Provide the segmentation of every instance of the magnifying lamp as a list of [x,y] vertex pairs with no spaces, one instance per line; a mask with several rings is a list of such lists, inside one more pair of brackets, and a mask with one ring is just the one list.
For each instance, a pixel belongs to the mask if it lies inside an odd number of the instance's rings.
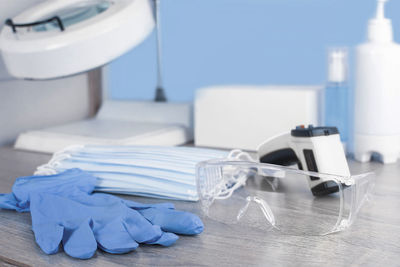
[[140,43],[150,34],[154,27],[153,12],[149,1],[135,0],[91,0],[87,1],[77,0],[55,0],[43,2],[29,9],[14,18],[7,20],[0,37],[2,53],[7,70],[14,77],[26,79],[52,79],[88,71],[103,65],[122,55]]
[[[63,126],[56,129],[49,129],[21,134],[16,143],[16,147],[33,150],[52,152],[72,143],[153,144],[177,145],[192,140],[192,131],[191,104],[163,103],[166,99],[162,86],[161,63],[161,48],[159,0],[154,0],[154,5],[148,0],[47,0],[6,21],[0,35],[0,47],[6,68],[11,75],[18,78],[39,80],[60,78],[88,71],[102,66],[122,55],[141,43],[153,30],[157,24],[158,83],[154,102],[148,101],[121,101],[105,100],[95,119]],[[182,127],[183,131],[180,138],[166,137],[171,133],[167,129]],[[41,136],[46,136],[47,148],[37,145],[32,149],[32,143],[43,144],[44,140]],[[154,18],[154,8],[156,12],[156,24]]]

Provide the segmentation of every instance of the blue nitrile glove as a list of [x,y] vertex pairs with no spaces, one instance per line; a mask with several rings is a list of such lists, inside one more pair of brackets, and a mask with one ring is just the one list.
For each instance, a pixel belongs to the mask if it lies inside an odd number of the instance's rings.
[[84,259],[92,257],[98,247],[110,253],[125,253],[133,250],[138,247],[138,243],[157,244],[168,246],[174,243],[179,237],[173,233],[190,235],[202,233],[203,224],[197,216],[191,213],[174,210],[173,205],[168,203],[147,205],[126,200],[107,194],[91,194],[96,183],[96,178],[87,173],[77,169],[72,169],[57,175],[24,177],[17,179],[14,185],[12,194],[0,195],[0,208],[14,209],[20,211],[30,211],[32,218],[32,228],[35,235],[36,241],[45,253],[50,254],[56,253],[62,240],[65,253],[73,257]]

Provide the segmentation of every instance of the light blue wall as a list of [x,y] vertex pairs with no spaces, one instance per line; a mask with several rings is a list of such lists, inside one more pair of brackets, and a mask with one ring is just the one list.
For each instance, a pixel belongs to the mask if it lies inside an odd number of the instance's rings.
[[[163,61],[165,86],[169,99],[177,101],[191,100],[194,95],[194,90],[203,86],[219,84],[316,84],[324,82],[326,70],[326,48],[330,46],[353,46],[365,40],[367,20],[375,13],[375,0],[161,0],[163,48]],[[155,38],[154,33],[141,45],[111,64],[109,78],[109,86],[112,98],[152,99],[156,82],[155,61]],[[392,18],[395,31],[395,40],[400,41],[400,0],[391,0],[387,5],[387,16]]]

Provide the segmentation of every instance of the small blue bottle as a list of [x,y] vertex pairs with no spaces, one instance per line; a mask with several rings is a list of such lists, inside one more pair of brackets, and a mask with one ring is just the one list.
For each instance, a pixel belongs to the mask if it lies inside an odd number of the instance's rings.
[[334,126],[338,128],[341,138],[342,143],[346,144],[348,142],[349,132],[349,92],[347,76],[348,76],[348,72],[347,49],[341,48],[329,50],[328,65],[328,81],[324,93],[324,116],[325,126]]

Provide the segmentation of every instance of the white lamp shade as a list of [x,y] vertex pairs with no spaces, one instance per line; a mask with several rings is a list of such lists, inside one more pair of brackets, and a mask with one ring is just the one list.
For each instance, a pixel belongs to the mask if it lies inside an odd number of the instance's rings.
[[62,22],[64,30],[55,21],[28,27],[12,27],[6,24],[0,33],[0,47],[7,70],[12,75],[19,78],[36,79],[49,79],[61,77],[83,72],[104,65],[125,53],[143,41],[151,32],[154,27],[154,21],[153,12],[150,0],[91,0],[87,1],[79,0],[49,0],[25,11],[11,20],[15,24],[27,24],[52,18],[58,16]]

